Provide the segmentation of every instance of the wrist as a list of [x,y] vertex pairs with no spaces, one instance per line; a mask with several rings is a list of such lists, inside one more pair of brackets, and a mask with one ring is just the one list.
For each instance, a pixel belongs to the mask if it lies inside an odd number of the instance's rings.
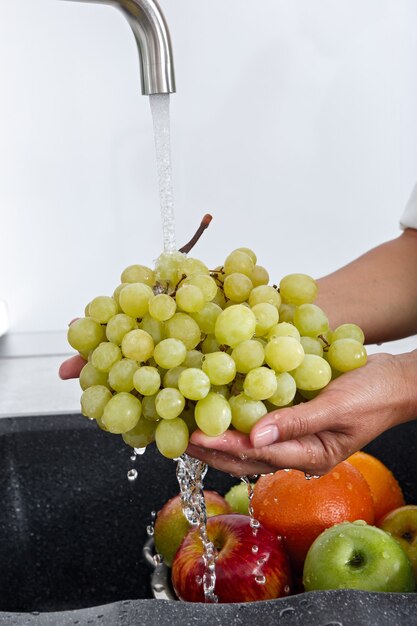
[[401,396],[399,399],[399,406],[403,414],[403,416],[398,423],[410,421],[417,418],[417,349],[407,353],[401,354],[397,357],[399,365],[399,375],[400,377],[398,387],[401,392]]

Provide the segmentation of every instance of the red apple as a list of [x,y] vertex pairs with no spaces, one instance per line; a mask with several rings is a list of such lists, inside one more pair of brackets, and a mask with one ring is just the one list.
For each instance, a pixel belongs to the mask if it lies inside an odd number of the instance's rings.
[[393,510],[388,513],[378,524],[384,531],[389,532],[392,536],[401,546],[406,553],[413,566],[414,574],[417,581],[417,505],[406,505]]
[[[180,494],[168,500],[158,513],[155,523],[154,532],[154,539],[156,552],[161,554],[166,565],[170,566],[177,550],[183,539],[191,527],[183,513]],[[216,515],[230,513],[231,509],[229,505],[223,497],[215,491],[204,490],[207,516],[210,517]]]
[[[217,551],[215,568],[216,578],[214,593],[220,603],[233,602],[245,602],[272,599],[288,595],[291,590],[291,577],[289,561],[280,538],[262,526],[257,529],[252,529],[249,516],[238,514],[217,515],[207,520],[207,534]],[[174,589],[180,599],[193,602],[204,602],[203,578],[205,571],[203,559],[203,548],[198,529],[192,529],[186,536],[174,558],[172,569],[172,581]]]

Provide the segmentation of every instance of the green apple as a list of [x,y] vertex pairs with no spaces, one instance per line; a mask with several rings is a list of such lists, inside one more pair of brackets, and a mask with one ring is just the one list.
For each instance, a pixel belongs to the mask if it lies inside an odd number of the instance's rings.
[[232,486],[229,490],[225,495],[225,499],[229,504],[231,508],[232,512],[248,515],[249,513],[248,507],[249,507],[248,487],[246,483],[240,482],[239,484]]
[[415,576],[417,580],[417,505],[406,505],[393,510],[388,513],[378,524],[384,531],[389,532],[392,536],[401,546],[408,556],[413,566]]
[[396,540],[383,530],[359,520],[355,522],[343,522],[327,529],[314,541],[306,556],[303,573],[303,583],[306,591],[348,588],[381,592],[414,592],[416,583],[411,562]]
[[[154,528],[154,536],[155,548],[158,553],[162,555],[165,564],[170,566],[177,551],[181,543],[185,536],[191,528],[189,523],[183,513],[180,495],[179,494],[166,502],[157,515]],[[207,516],[209,517],[221,514],[231,513],[230,506],[222,496],[215,491],[204,490]]]

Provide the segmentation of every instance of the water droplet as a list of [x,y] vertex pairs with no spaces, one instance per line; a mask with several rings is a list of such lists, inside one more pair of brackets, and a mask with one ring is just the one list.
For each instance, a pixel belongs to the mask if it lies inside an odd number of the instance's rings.
[[266,577],[264,575],[260,575],[255,577],[255,582],[262,585],[266,583]]
[[256,545],[253,545],[252,547],[252,551],[254,554],[258,554],[257,553],[259,549],[260,548]]
[[295,612],[295,609],[292,607],[289,607],[282,609],[279,614],[279,617],[283,617],[286,614],[290,613]]
[[152,510],[150,514],[152,519],[154,520],[155,519],[157,514],[156,511]]
[[307,474],[307,472],[304,472],[305,479],[307,480],[311,480],[313,478],[311,474]]
[[285,585],[284,590],[284,592],[287,596],[290,592],[290,587],[289,585]]
[[136,469],[130,469],[127,473],[127,477],[129,481],[133,481],[137,479],[138,473]]
[[333,474],[332,474],[334,479],[336,479],[336,480],[340,478],[340,473],[338,472],[333,472]]
[[163,563],[163,557],[162,555],[157,553],[157,554],[154,555],[153,559],[155,566],[157,566]]
[[165,591],[164,590],[164,586],[160,583],[155,583],[153,586],[154,591],[159,592]]
[[287,468],[286,468],[282,471],[286,472],[290,472],[291,470]]
[[130,457],[130,460],[134,462],[136,461],[136,454],[132,454]]
[[383,551],[382,555],[384,559],[389,559],[390,557],[389,553],[388,553],[384,551]]
[[154,526],[152,525],[148,525],[146,529],[148,536],[150,536],[150,537],[154,535]]
[[259,527],[261,524],[258,519],[252,518],[251,519],[250,524],[252,528],[259,528]]
[[146,451],[146,447],[142,447],[144,448],[134,448],[134,450],[135,454],[140,456],[144,454]]
[[257,565],[260,566],[261,566],[265,564],[267,560],[267,557],[265,556],[263,557],[259,559],[258,558]]
[[202,585],[203,581],[202,577],[199,575],[198,574],[195,578],[196,584],[200,586]]

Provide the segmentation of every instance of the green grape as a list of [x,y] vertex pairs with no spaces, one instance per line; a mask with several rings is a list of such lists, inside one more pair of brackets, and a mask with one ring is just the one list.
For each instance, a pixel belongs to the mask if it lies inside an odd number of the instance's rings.
[[120,291],[119,298],[119,303],[123,312],[134,318],[141,318],[148,312],[149,306],[149,302],[154,296],[152,289],[147,285],[143,283],[129,283]]
[[120,347],[110,342],[102,342],[96,347],[92,353],[91,358],[91,363],[97,370],[108,373],[113,366],[118,361],[122,358],[122,354]]
[[252,260],[255,265],[256,265],[257,261],[257,257],[254,251],[249,248],[245,247],[239,247],[233,252],[242,252],[248,255]]
[[187,350],[185,344],[179,339],[173,338],[169,338],[163,340],[155,346],[153,358],[154,357],[156,363],[161,367],[165,369],[170,369],[178,366],[182,364],[186,356]]
[[316,337],[328,331],[329,327],[329,322],[324,312],[317,305],[311,304],[302,304],[295,309],[294,316],[294,323],[301,335],[305,336]]
[[296,327],[292,323],[286,322],[280,322],[271,328],[267,335],[268,340],[278,337],[283,336],[288,336],[293,337],[299,341],[300,341],[300,334]]
[[341,372],[347,372],[365,365],[367,361],[367,353],[365,347],[357,340],[349,338],[343,338],[337,340],[332,343],[327,353],[328,361],[332,367]]
[[226,301],[223,290],[219,288],[217,288],[217,292],[215,297],[213,298],[212,302],[216,304],[221,308],[223,309],[226,304]]
[[121,345],[122,339],[126,333],[137,328],[137,323],[135,319],[123,313],[119,313],[110,318],[107,324],[106,329],[106,336],[109,341],[117,345]]
[[201,332],[207,334],[213,334],[215,327],[215,323],[222,310],[218,305],[212,302],[207,302],[204,307],[201,311],[197,313],[191,314],[193,318],[197,323],[200,328]]
[[223,311],[216,320],[215,331],[215,335],[216,339],[219,344],[225,344],[234,347],[243,341],[252,338],[254,334],[256,326],[256,318],[253,312],[247,307],[241,304],[231,306]]
[[181,267],[182,271],[186,276],[199,275],[209,275],[209,270],[205,264],[201,260],[191,257],[187,257],[189,258],[185,258]]
[[259,337],[265,336],[273,327],[277,325],[279,317],[278,311],[276,307],[268,303],[262,302],[264,303],[259,303],[253,306],[252,310],[255,315],[257,322],[255,331],[255,335]]
[[293,377],[287,372],[283,372],[276,375],[277,387],[276,392],[268,400],[274,407],[278,406],[279,407],[288,406],[293,400],[297,390],[295,381]]
[[151,287],[155,286],[156,280],[155,272],[151,269],[143,265],[138,265],[137,264],[128,266],[122,273],[121,276],[121,283],[144,283]]
[[110,386],[117,392],[128,392],[132,391],[134,387],[133,380],[134,373],[138,369],[138,365],[136,361],[129,359],[123,358],[113,365],[109,372],[108,378]]
[[198,325],[193,318],[185,313],[177,313],[165,323],[167,337],[180,339],[184,344],[188,350],[194,349],[201,340],[201,333]]
[[186,424],[190,435],[195,431],[198,427],[195,420],[194,411],[194,405],[189,404],[191,405],[187,406],[181,414],[180,417]]
[[87,362],[82,369],[80,373],[79,380],[80,385],[83,391],[84,390],[91,386],[96,385],[108,386],[107,373],[99,371],[93,366],[91,362]]
[[235,272],[226,276],[224,283],[224,292],[226,297],[236,303],[241,303],[247,300],[252,289],[253,289],[253,285],[249,277],[244,274]]
[[280,303],[282,304],[279,307],[279,319],[283,322],[293,323],[294,314],[296,307],[295,305],[288,304],[284,303]]
[[231,355],[236,365],[237,372],[243,373],[247,373],[252,369],[260,366],[264,363],[265,357],[264,346],[258,341],[253,339],[249,339],[238,344],[233,350]]
[[275,372],[267,367],[262,366],[252,369],[246,376],[244,382],[243,388],[246,395],[255,400],[264,400],[273,396],[277,388],[277,384]]
[[113,396],[106,405],[101,419],[108,431],[115,434],[121,434],[130,431],[137,423],[141,416],[142,409],[140,400],[131,394],[124,391]]
[[165,328],[164,323],[161,322],[154,319],[148,314],[146,314],[141,321],[138,327],[150,334],[153,339],[155,344],[159,343],[163,339],[166,337]]
[[202,369],[208,377],[212,385],[227,385],[234,380],[236,373],[236,365],[234,359],[227,353],[220,351],[206,354],[202,365]]
[[299,305],[307,303],[313,303],[316,297],[318,289],[316,281],[310,276],[303,274],[290,274],[281,279],[279,286],[280,293],[283,301],[290,304]]
[[304,351],[300,342],[293,337],[285,336],[282,336],[271,339],[265,347],[265,362],[278,373],[291,371],[300,365],[304,358]]
[[214,392],[219,394],[223,396],[224,398],[229,399],[230,395],[230,390],[228,385],[212,385],[211,388],[211,392]]
[[203,293],[200,288],[190,284],[183,284],[178,290],[176,294],[176,302],[178,307],[183,311],[187,313],[197,313],[203,309],[206,302]]
[[199,288],[202,292],[206,301],[209,302],[213,300],[216,296],[218,289],[216,282],[211,276],[204,274],[196,274],[186,278],[183,284],[190,284],[195,286]]
[[119,299],[121,290],[126,286],[127,286],[128,283],[120,283],[115,289],[113,293],[113,298],[116,302],[119,307],[120,307]]
[[313,354],[306,354],[303,361],[299,367],[292,371],[292,375],[296,383],[297,388],[303,390],[312,391],[321,389],[329,383],[332,375],[329,363],[321,357]]
[[216,436],[220,435],[227,430],[231,422],[231,409],[228,401],[221,395],[210,391],[205,398],[197,402],[195,408],[195,419],[199,429],[209,436]]
[[158,423],[149,421],[145,419],[140,419],[134,428],[127,432],[122,434],[122,437],[125,443],[133,448],[144,448],[155,440],[155,433]]
[[91,301],[88,307],[88,313],[90,317],[91,317],[101,324],[106,324],[112,317],[118,313],[119,308],[117,303],[112,297],[104,296],[98,296]]
[[186,451],[189,439],[189,433],[187,425],[181,418],[176,418],[171,420],[162,420],[157,426],[155,433],[155,442],[158,449],[161,454],[166,457],[172,459],[179,457]]
[[216,339],[214,335],[208,334],[201,344],[201,348],[203,355],[207,354],[208,353],[219,351],[220,347],[220,346]]
[[156,410],[155,404],[156,394],[152,396],[147,396],[143,397],[142,402],[142,407],[143,417],[148,420],[153,421],[159,421],[160,417]]
[[178,381],[180,374],[188,368],[184,366],[178,366],[168,370],[165,374],[163,378],[163,387],[169,387],[178,388]]
[[321,389],[317,390],[308,390],[298,389],[298,392],[301,397],[307,400],[311,400],[318,396],[320,393]]
[[267,285],[269,282],[269,274],[264,267],[256,264],[250,278],[254,288],[261,285]]
[[96,419],[101,418],[105,407],[112,397],[112,394],[108,387],[101,385],[94,385],[84,390],[81,397],[81,410],[82,414],[89,418]]
[[156,394],[159,390],[161,383],[161,379],[160,374],[157,368],[149,366],[143,366],[135,370],[133,377],[133,384],[135,389],[143,396],[151,396]]
[[105,332],[103,327],[97,322],[91,318],[86,317],[84,318],[80,318],[71,323],[68,329],[67,338],[70,345],[76,350],[82,354],[87,354],[98,346],[105,338]]
[[259,400],[255,400],[242,393],[238,395],[231,397],[229,401],[232,413],[232,418],[231,422],[234,428],[240,432],[248,434],[252,428],[267,412],[267,410],[263,402]]
[[364,334],[362,330],[358,325],[351,323],[347,323],[341,325],[334,330],[331,334],[331,341],[328,342],[331,343],[340,339],[348,338],[353,339],[363,344],[365,340]]
[[165,252],[160,255],[156,261],[155,266],[155,273],[157,281],[163,283],[167,283],[174,287],[175,287],[183,274],[182,267],[186,258],[184,254],[177,251]]
[[180,415],[184,408],[185,404],[185,399],[178,389],[172,388],[163,388],[156,394],[155,403],[155,407],[157,412],[160,417],[168,420],[176,418]]
[[305,354],[314,354],[321,357],[323,356],[323,348],[322,344],[319,339],[311,337],[301,337],[300,342],[303,347]]
[[210,379],[204,371],[198,368],[186,368],[180,375],[178,381],[178,386],[179,390],[185,398],[196,401],[200,400],[206,397],[210,390]]
[[150,334],[141,329],[136,329],[127,333],[123,338],[121,346],[123,354],[126,357],[141,362],[145,362],[153,355],[154,347],[154,341]]
[[185,359],[183,363],[183,366],[188,367],[199,368],[201,369],[204,357],[203,353],[198,350],[191,350],[189,351],[188,351]]
[[170,296],[162,293],[157,295],[149,301],[149,315],[157,321],[161,322],[165,321],[169,319],[175,314],[176,310],[176,304],[175,299]]
[[244,274],[249,277],[250,277],[253,271],[255,264],[251,257],[245,252],[237,250],[229,254],[224,263],[223,270],[226,276],[235,273],[240,273]]
[[266,285],[261,285],[253,288],[250,294],[248,302],[251,307],[255,306],[257,304],[265,302],[273,305],[278,309],[281,303],[281,298],[279,293],[274,287]]

